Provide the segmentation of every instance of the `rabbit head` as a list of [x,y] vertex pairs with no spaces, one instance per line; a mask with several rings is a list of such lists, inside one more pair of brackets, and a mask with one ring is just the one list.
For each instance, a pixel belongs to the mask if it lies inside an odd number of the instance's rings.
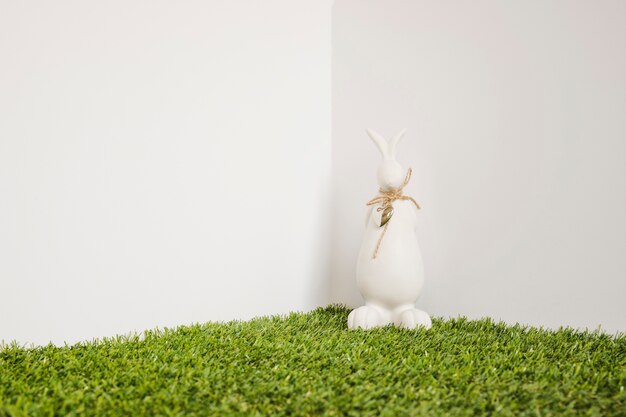
[[402,186],[405,178],[406,170],[395,160],[396,150],[396,146],[406,131],[406,129],[402,130],[389,141],[377,133],[370,129],[366,129],[367,134],[377,146],[383,156],[383,160],[379,166],[377,172],[377,178],[380,188],[387,191],[392,189],[396,189]]

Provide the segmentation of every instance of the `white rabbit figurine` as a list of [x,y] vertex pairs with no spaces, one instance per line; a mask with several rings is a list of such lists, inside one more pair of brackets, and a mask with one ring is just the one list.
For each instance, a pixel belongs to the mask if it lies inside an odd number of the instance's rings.
[[395,158],[397,144],[407,130],[405,128],[388,142],[382,136],[367,128],[367,133],[382,153],[383,160],[378,168],[377,177],[380,188],[380,195],[369,202],[366,226],[356,268],[357,285],[365,301],[365,305],[355,309],[348,315],[348,329],[368,329],[392,324],[411,329],[420,326],[431,328],[431,319],[427,313],[415,308],[415,304],[421,292],[424,279],[423,264],[416,234],[417,214],[418,205],[411,197],[402,195],[402,190],[410,178],[411,170],[405,171]]

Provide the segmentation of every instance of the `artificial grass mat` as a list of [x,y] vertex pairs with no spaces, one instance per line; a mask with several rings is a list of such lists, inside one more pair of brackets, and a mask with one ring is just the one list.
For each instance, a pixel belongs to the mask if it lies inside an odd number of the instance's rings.
[[149,331],[140,336],[125,336],[63,347],[22,348],[14,344],[0,348],[0,416],[43,415],[152,415],[281,416],[285,415],[378,416],[499,415],[505,416],[582,415],[626,416],[626,339],[623,335],[611,336],[596,332],[581,332],[570,329],[552,331],[507,325],[487,319],[478,321],[434,319],[432,330],[404,330],[392,327],[365,331],[348,331],[346,325],[348,310],[338,305],[307,313],[261,318],[246,322],[212,323]]

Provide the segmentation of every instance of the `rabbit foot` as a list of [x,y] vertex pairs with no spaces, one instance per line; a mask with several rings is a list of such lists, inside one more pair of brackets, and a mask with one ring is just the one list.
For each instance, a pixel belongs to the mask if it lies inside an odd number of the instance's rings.
[[383,326],[387,324],[383,318],[383,315],[374,307],[366,305],[355,309],[348,315],[348,329],[369,329]]
[[431,328],[432,323],[429,314],[423,311],[414,308],[410,308],[400,312],[397,316],[396,325],[408,329],[414,329],[419,326],[427,329]]

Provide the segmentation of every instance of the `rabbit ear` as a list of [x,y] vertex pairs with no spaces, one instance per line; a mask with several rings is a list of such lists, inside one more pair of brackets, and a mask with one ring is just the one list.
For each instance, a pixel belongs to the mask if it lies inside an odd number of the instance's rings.
[[404,135],[407,129],[403,129],[391,139],[388,146],[389,148],[389,153],[391,158],[395,158],[397,145],[400,140]]
[[368,128],[366,131],[368,135],[377,146],[382,154],[384,159],[388,159],[390,155],[388,151],[388,145],[386,140],[380,135],[372,130]]

